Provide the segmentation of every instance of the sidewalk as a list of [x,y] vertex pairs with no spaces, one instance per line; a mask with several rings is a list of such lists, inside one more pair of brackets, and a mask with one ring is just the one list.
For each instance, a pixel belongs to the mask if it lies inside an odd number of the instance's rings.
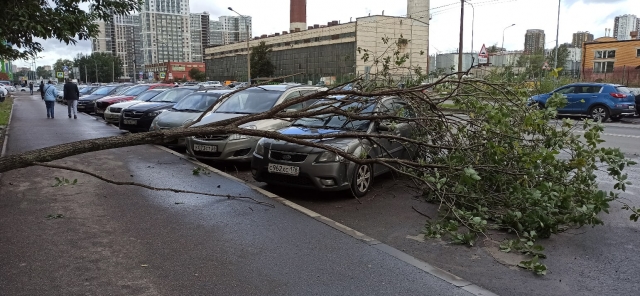
[[[386,245],[364,243],[263,195],[242,184],[215,174],[193,176],[194,165],[176,156],[151,146],[139,146],[79,155],[57,162],[90,170],[118,180],[131,180],[156,186],[248,196],[276,205],[272,208],[245,201],[151,191],[138,188],[112,185],[80,174],[46,168],[34,167],[8,172],[0,180],[0,294],[9,295],[274,295],[466,295],[470,294],[385,252]],[[56,105],[56,119],[47,119],[44,105],[38,96],[17,98],[15,104],[7,150],[10,154],[72,141],[120,134],[118,130],[83,114],[76,120],[66,118],[66,107]],[[79,180],[76,186],[53,187],[55,176]]]

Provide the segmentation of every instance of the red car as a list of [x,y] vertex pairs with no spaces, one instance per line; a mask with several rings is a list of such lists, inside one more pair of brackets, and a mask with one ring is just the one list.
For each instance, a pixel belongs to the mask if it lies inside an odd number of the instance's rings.
[[129,88],[121,94],[117,95],[110,96],[97,100],[95,104],[95,111],[96,115],[103,116],[105,110],[111,105],[122,102],[129,101],[133,100],[140,94],[148,90],[155,89],[162,89],[171,88],[175,86],[172,84],[142,84],[140,85],[136,85]]

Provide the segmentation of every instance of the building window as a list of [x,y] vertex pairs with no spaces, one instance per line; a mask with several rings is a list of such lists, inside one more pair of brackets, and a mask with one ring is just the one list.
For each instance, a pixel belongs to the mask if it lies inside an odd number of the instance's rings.
[[614,68],[614,62],[595,62],[594,65],[594,73],[612,73]]
[[611,59],[615,58],[616,51],[614,50],[604,50],[602,51],[595,51],[595,59]]
[[636,57],[640,57],[640,49],[637,49],[636,56]]

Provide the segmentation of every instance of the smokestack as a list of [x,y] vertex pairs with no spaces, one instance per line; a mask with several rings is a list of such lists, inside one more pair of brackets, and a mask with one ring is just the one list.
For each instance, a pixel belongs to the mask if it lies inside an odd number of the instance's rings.
[[307,29],[306,16],[306,0],[290,0],[290,31],[296,31],[296,29],[301,31]]

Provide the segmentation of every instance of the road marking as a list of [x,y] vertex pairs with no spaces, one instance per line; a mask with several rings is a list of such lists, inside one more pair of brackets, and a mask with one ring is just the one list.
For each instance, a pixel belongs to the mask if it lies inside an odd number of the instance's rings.
[[[605,136],[621,137],[626,138],[636,138],[640,139],[640,135],[627,135],[617,134],[603,133],[600,135]],[[586,133],[585,131],[581,130],[575,130],[572,132],[577,133],[582,133],[582,134]]]

